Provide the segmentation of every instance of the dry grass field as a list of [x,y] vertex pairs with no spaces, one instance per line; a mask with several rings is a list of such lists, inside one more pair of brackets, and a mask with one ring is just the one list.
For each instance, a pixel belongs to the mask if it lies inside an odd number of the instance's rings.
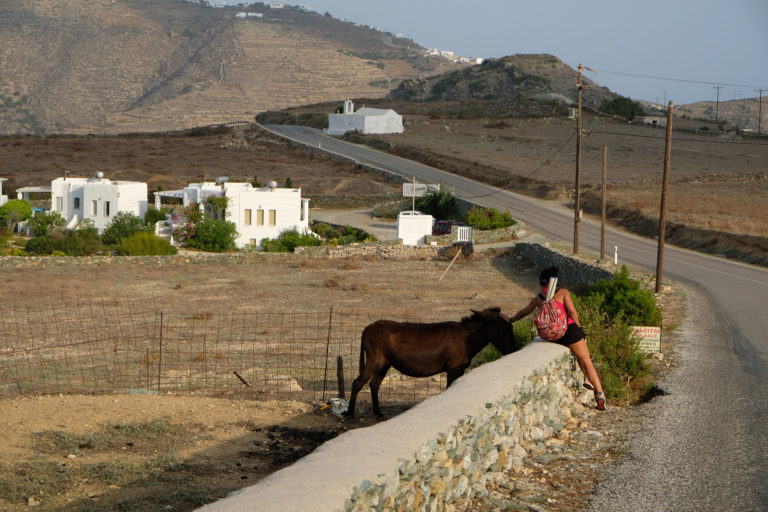
[[[37,502],[40,510],[92,511],[97,510],[191,510],[234,489],[244,486],[306,454],[316,445],[346,429],[369,425],[373,421],[365,395],[356,422],[343,422],[314,404],[291,402],[260,402],[174,395],[134,395],[112,394],[100,396],[45,396],[0,400],[0,436],[4,449],[0,451],[0,510],[25,510]],[[449,260],[392,260],[355,257],[336,260],[274,254],[247,264],[183,262],[142,266],[121,262],[102,264],[84,258],[68,266],[30,266],[0,269],[5,291],[1,307],[23,304],[30,309],[53,302],[102,297],[152,298],[167,311],[219,311],[223,310],[328,312],[354,311],[376,317],[424,321],[457,320],[475,310],[499,304],[506,312],[522,306],[534,286],[536,269],[492,250],[457,260],[441,281]],[[398,412],[384,401],[385,414]]]

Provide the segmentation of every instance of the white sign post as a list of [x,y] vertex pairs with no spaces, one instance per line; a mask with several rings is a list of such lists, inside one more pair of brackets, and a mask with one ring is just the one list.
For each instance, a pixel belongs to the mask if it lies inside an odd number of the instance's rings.
[[639,350],[644,353],[653,353],[661,351],[661,327],[633,326],[631,328],[634,336],[639,340]]

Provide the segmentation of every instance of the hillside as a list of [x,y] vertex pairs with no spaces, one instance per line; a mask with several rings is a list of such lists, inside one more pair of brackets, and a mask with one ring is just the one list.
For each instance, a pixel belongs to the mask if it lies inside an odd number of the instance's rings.
[[[37,0],[33,2],[5,2],[0,9],[0,133],[114,133],[138,131],[164,131],[222,122],[252,119],[256,112],[302,104],[341,100],[351,97],[381,97],[403,79],[432,75],[462,67],[442,58],[424,56],[424,49],[409,40],[314,13],[289,8],[269,10],[259,3],[247,7],[215,8],[178,0]],[[237,18],[235,14],[244,10],[262,17]]]
[[[508,98],[533,99],[545,102],[560,102],[566,104],[576,104],[576,84],[578,80],[577,71],[563,63],[555,56],[543,54],[519,54],[496,59],[488,59],[480,65],[452,71],[441,75],[404,81],[388,96],[392,99],[414,101],[497,100]],[[583,92],[582,99],[585,107],[598,109],[603,100],[614,98],[615,94],[583,77],[584,83],[587,87]]]

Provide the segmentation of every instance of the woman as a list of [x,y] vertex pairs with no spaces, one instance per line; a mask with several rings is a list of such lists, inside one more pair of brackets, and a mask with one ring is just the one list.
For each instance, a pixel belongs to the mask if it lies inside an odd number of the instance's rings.
[[[576,358],[585,378],[583,384],[585,388],[595,391],[596,409],[601,411],[605,409],[605,396],[603,392],[601,382],[590,356],[584,331],[580,328],[578,314],[573,304],[569,290],[562,288],[557,288],[551,303],[567,315],[567,329],[563,336],[554,342],[568,347]],[[502,313],[503,318],[513,323],[527,316],[542,304],[547,293],[550,278],[557,277],[558,267],[551,267],[541,272],[539,276],[539,283],[542,287],[542,291],[536,296],[523,308],[510,318]]]

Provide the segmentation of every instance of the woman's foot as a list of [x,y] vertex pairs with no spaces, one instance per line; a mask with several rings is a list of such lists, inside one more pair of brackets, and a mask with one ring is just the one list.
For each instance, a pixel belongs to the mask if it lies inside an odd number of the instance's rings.
[[588,390],[593,390],[595,389],[591,382],[585,377],[583,381],[583,387],[587,389]]
[[604,411],[605,409],[605,404],[606,400],[605,395],[603,392],[597,392],[599,393],[595,393],[596,407],[596,409],[600,411]]

